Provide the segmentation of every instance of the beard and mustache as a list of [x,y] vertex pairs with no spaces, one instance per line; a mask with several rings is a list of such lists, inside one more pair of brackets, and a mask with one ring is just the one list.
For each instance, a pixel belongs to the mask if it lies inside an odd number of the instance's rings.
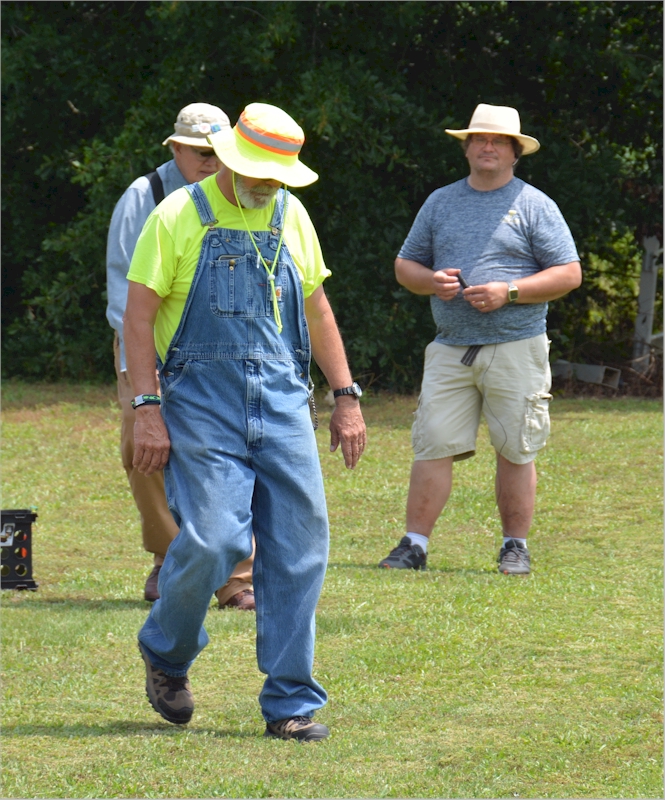
[[244,177],[236,174],[235,177],[235,187],[237,196],[243,207],[250,209],[262,209],[267,207],[271,203],[279,189],[280,188],[264,184],[257,184],[251,187],[246,186]]

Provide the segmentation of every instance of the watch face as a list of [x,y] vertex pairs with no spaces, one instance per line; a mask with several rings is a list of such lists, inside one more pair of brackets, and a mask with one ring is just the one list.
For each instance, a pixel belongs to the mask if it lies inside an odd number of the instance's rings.
[[353,394],[358,398],[360,398],[363,394],[361,389],[359,385],[355,382],[352,384]]

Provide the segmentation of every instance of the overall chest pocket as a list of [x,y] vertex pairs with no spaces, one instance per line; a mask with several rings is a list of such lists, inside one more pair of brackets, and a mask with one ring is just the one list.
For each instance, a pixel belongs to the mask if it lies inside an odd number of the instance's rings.
[[257,259],[242,255],[231,255],[225,254],[214,260],[209,262],[210,286],[210,307],[213,314],[223,317],[259,317],[268,316],[272,313],[269,282],[265,268],[261,265],[257,266]]

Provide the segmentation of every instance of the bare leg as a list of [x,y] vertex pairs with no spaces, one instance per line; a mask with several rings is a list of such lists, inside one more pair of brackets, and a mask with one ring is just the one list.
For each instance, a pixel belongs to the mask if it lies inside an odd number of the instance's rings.
[[495,485],[496,499],[502,522],[504,536],[526,539],[534,514],[537,477],[534,461],[524,464],[513,464],[501,455],[497,453],[497,468]]
[[449,458],[421,461],[415,461],[412,466],[406,516],[407,532],[417,533],[429,537],[449,497],[452,486],[453,458]]

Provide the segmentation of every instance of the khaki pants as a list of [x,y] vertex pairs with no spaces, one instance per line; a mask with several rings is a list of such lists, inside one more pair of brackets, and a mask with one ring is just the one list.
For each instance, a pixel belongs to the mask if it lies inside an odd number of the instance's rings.
[[[121,372],[119,366],[119,344],[117,333],[114,340],[114,360],[117,378],[118,398],[122,413],[121,434],[121,450],[122,462],[127,475],[133,496],[140,515],[144,550],[154,554],[154,564],[161,565],[170,544],[179,532],[178,528],[168,507],[165,494],[163,472],[159,471],[147,477],[133,467],[134,445],[133,427],[134,423],[134,410],[131,405],[134,394],[127,372]],[[235,594],[242,590],[251,588],[254,552],[251,557],[237,565],[227,584],[216,592],[220,604],[224,604]],[[155,393],[159,393],[159,387],[156,379]]]

